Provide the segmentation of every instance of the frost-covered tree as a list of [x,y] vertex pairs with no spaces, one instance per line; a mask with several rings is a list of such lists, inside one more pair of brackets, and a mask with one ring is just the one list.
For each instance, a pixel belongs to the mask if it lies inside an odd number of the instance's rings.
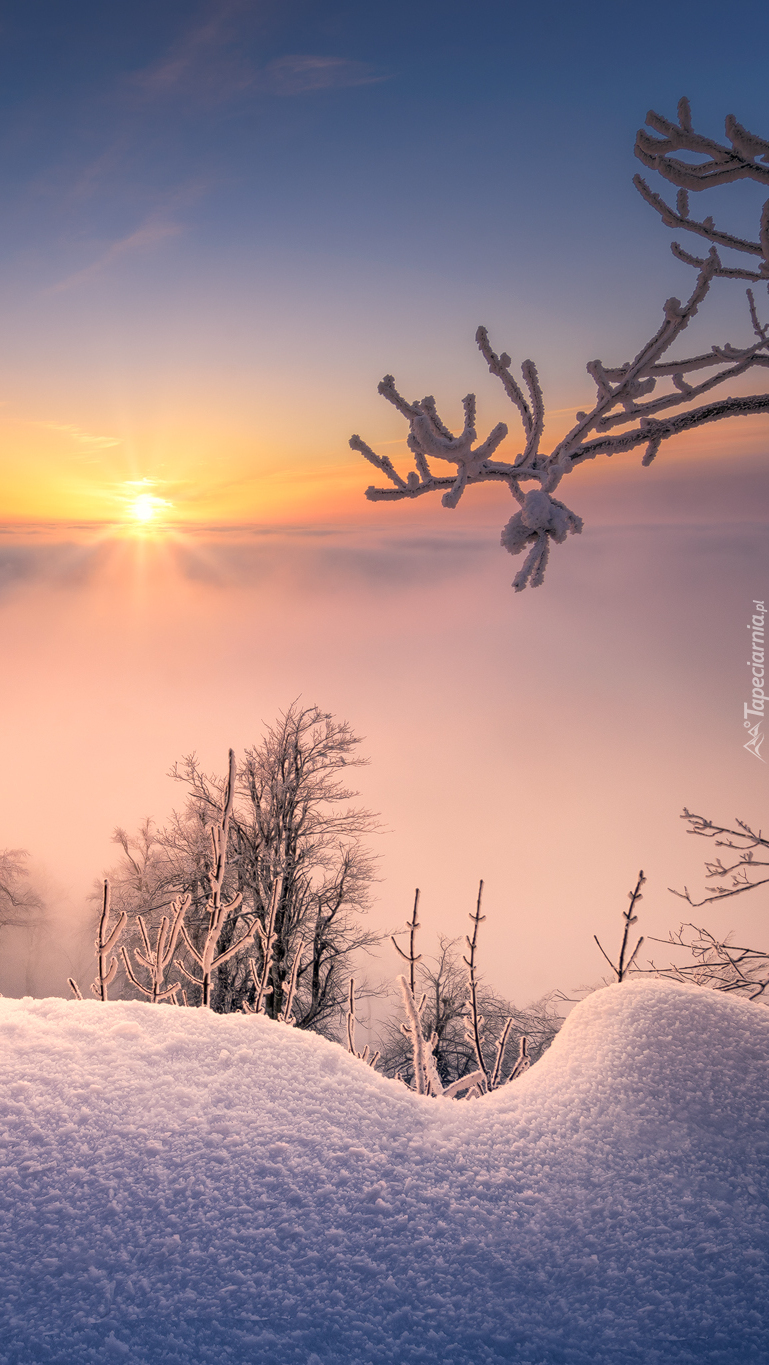
[[[527,554],[513,585],[517,591],[541,584],[552,544],[582,530],[582,520],[555,496],[563,477],[588,460],[643,449],[642,465],[651,465],[663,441],[721,419],[769,411],[769,394],[766,390],[743,396],[711,397],[713,392],[754,369],[769,367],[769,324],[761,322],[752,289],[747,288],[748,318],[753,335],[740,346],[716,344],[700,354],[668,354],[704,302],[716,278],[769,284],[769,200],[764,204],[754,241],[717,227],[711,215],[698,219],[690,215],[689,195],[746,179],[769,187],[769,143],[746,131],[731,114],[726,120],[726,145],[694,132],[688,100],[679,102],[677,124],[649,111],[646,122],[656,136],[644,129],[637,134],[635,156],[679,190],[674,208],[637,175],[633,180],[641,195],[659,214],[666,225],[706,240],[710,249],[700,256],[673,242],[673,255],[695,272],[695,283],[684,303],[673,297],[664,302],[659,328],[630,361],[607,365],[596,358],[586,366],[597,392],[591,411],[577,411],[572,429],[548,452],[541,448],[546,408],[534,362],[525,359],[521,368],[523,385],[512,375],[510,355],[494,351],[485,326],[477,328],[476,341],[487,366],[518,413],[523,430],[523,449],[510,461],[495,456],[509,429],[499,422],[483,442],[477,440],[475,395],[464,398],[464,429],[456,435],[441,421],[432,395],[409,403],[398,391],[390,374],[381,381],[378,391],[407,419],[415,469],[401,475],[387,456],[379,456],[356,434],[349,443],[385,476],[390,485],[368,487],[366,497],[374,501],[398,501],[441,491],[443,507],[455,509],[467,486],[487,481],[506,484],[518,508],[502,531],[501,543],[512,555]],[[435,470],[433,461],[456,466],[450,475]],[[679,152],[700,157],[696,162],[680,159]]]
[[[374,863],[364,841],[377,827],[372,813],[351,804],[355,793],[346,786],[347,769],[361,766],[360,741],[347,724],[316,708],[292,704],[261,741],[247,749],[236,771],[221,895],[229,902],[241,897],[222,925],[215,946],[219,958],[251,932],[254,941],[221,961],[211,992],[212,1008],[221,1012],[253,1008],[257,1003],[271,1018],[285,1017],[287,1004],[297,1026],[335,1034],[345,1014],[351,966],[356,955],[379,942],[381,936],[368,928],[363,918],[369,902]],[[191,901],[183,923],[197,945],[207,923],[211,865],[211,828],[221,817],[225,780],[203,772],[194,754],[173,767],[172,775],[187,791],[184,806],[161,828],[147,821],[134,839],[120,829],[115,836],[123,855],[111,875],[114,903],[157,924],[177,895],[188,893]],[[190,1003],[198,1002],[191,987]]]

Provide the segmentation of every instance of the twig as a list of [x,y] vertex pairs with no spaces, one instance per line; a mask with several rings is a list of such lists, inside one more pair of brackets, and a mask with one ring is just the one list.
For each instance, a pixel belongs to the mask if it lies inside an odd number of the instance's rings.
[[474,1047],[479,1070],[483,1073],[484,1082],[487,1089],[491,1089],[489,1073],[483,1056],[481,1030],[483,1019],[479,1016],[477,994],[476,959],[477,938],[479,925],[486,919],[480,914],[483,886],[483,880],[480,881],[475,913],[469,915],[473,924],[472,937],[466,936],[470,956],[462,959],[468,968],[468,985],[470,1012],[470,1029],[468,1036]]
[[391,936],[391,942],[403,960],[409,963],[409,986],[413,997],[416,993],[415,978],[415,964],[421,960],[421,954],[415,955],[415,938],[416,932],[420,926],[417,915],[420,892],[418,887],[415,892],[414,906],[411,920],[406,921],[406,927],[409,931],[409,950],[406,954],[398,944],[394,936]]
[[618,964],[614,964],[608,956],[596,936],[594,938],[603,956],[616,975],[618,983],[623,981],[634,964],[637,954],[644,941],[643,935],[638,941],[629,959],[625,963],[625,954],[627,947],[630,927],[637,922],[637,916],[632,913],[638,901],[643,898],[640,889],[647,881],[641,870],[635,888],[629,895],[630,904],[627,911],[622,912],[625,923],[624,931],[619,956]]

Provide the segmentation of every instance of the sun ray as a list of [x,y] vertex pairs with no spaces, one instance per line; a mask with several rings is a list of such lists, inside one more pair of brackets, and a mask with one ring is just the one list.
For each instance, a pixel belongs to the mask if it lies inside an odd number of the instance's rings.
[[158,520],[172,504],[152,491],[155,486],[154,480],[146,479],[132,480],[124,482],[119,495],[123,510],[123,517],[126,522],[137,527],[159,529]]

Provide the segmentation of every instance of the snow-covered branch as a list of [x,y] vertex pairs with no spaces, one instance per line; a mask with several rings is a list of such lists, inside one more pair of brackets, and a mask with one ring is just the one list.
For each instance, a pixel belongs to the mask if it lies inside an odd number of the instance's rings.
[[255,989],[254,1003],[250,1005],[244,996],[243,1009],[245,1013],[259,1014],[263,1009],[273,963],[274,950],[276,939],[275,926],[276,910],[282,890],[282,878],[277,878],[273,884],[268,914],[265,927],[257,920],[255,926],[259,939],[262,956],[262,970],[258,970],[254,959],[249,957],[249,966]]
[[186,911],[190,907],[191,899],[189,892],[175,898],[171,903],[172,919],[164,915],[160,921],[155,946],[152,946],[144,916],[137,916],[142,945],[142,949],[134,949],[135,958],[149,973],[150,985],[146,986],[137,977],[131,965],[128,953],[124,946],[121,950],[126,973],[132,984],[136,987],[154,1003],[169,999],[178,1004],[176,997],[181,988],[179,981],[169,987],[165,987],[165,974],[173,958]]
[[91,987],[93,994],[102,1001],[107,1001],[109,987],[115,979],[118,966],[116,957],[110,955],[125,927],[127,920],[126,911],[121,912],[112,929],[109,924],[111,909],[111,891],[109,879],[103,881],[102,907],[95,944],[97,960],[97,977]]
[[435,1064],[434,1051],[435,1035],[429,1041],[424,1038],[421,1016],[425,1001],[425,995],[418,1004],[405,976],[400,975],[397,979],[402,995],[407,1022],[402,1026],[404,1032],[411,1042],[413,1050],[414,1084],[417,1093],[421,1095],[443,1095],[443,1090]]
[[[387,456],[379,456],[356,434],[349,443],[385,476],[387,485],[368,487],[366,497],[373,501],[396,501],[440,491],[444,507],[455,509],[466,488],[480,482],[505,482],[519,508],[502,531],[501,545],[514,555],[527,551],[526,559],[512,586],[518,591],[542,583],[551,547],[583,529],[581,519],[553,496],[562,478],[587,459],[624,453],[643,446],[642,465],[650,466],[664,441],[717,420],[769,411],[769,392],[732,396],[697,405],[695,401],[754,369],[769,368],[769,325],[760,322],[754,294],[747,289],[748,311],[754,339],[746,345],[714,344],[708,352],[681,358],[667,355],[700,308],[716,278],[769,282],[769,200],[762,209],[757,240],[751,241],[716,228],[712,218],[690,219],[688,194],[745,177],[769,184],[768,143],[748,132],[731,116],[725,121],[729,148],[692,132],[688,101],[680,101],[678,125],[650,112],[646,121],[662,138],[639,131],[635,155],[680,188],[674,209],[636,175],[635,186],[667,224],[703,237],[711,244],[708,253],[698,258],[673,242],[675,257],[697,271],[694,287],[685,302],[670,297],[663,306],[661,325],[630,362],[612,366],[593,359],[586,368],[597,389],[592,410],[577,412],[574,425],[549,453],[541,449],[546,407],[534,362],[522,362],[522,385],[511,372],[511,356],[494,352],[486,328],[479,327],[475,339],[492,375],[499,380],[520,421],[525,448],[512,460],[498,460],[495,453],[509,432],[504,422],[496,425],[485,440],[478,442],[475,395],[465,396],[463,431],[453,434],[439,416],[432,395],[409,403],[397,390],[393,376],[385,376],[378,389],[409,423],[408,443],[416,467],[402,475]],[[721,259],[719,247],[761,258],[751,271]],[[669,154],[679,150],[704,153],[706,160],[693,166]],[[436,460],[456,465],[456,473],[445,476],[433,467]]]
[[298,973],[301,965],[301,958],[304,947],[304,940],[300,940],[295,951],[292,966],[284,985],[283,1003],[282,1008],[277,1017],[279,1021],[294,1027],[296,1022],[293,1012]]

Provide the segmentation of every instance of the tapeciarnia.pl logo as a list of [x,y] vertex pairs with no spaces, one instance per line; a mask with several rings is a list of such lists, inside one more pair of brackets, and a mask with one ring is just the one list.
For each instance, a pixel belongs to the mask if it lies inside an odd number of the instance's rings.
[[[753,600],[753,617],[746,627],[751,633],[752,652],[748,664],[752,671],[751,675],[752,701],[744,703],[744,728],[748,730],[750,739],[742,746],[764,763],[760,750],[765,736],[761,729],[765,713],[766,696],[764,690],[765,668],[764,624],[766,612],[764,601]],[[750,717],[756,717],[755,723],[751,723]]]

